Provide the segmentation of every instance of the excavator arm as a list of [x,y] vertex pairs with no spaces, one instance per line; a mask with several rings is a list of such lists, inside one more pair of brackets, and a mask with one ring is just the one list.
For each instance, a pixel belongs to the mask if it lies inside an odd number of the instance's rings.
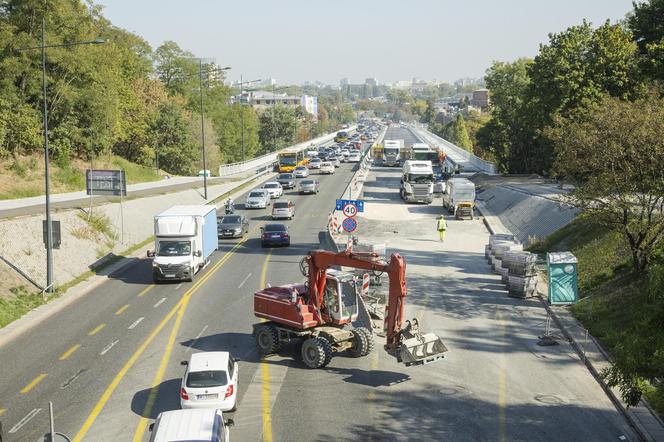
[[308,266],[308,281],[311,299],[315,309],[319,311],[323,303],[327,269],[333,266],[340,266],[366,270],[376,273],[387,273],[389,281],[389,292],[384,323],[386,334],[385,350],[407,365],[420,365],[436,361],[443,358],[443,354],[447,349],[440,338],[434,334],[420,334],[418,320],[407,321],[404,328],[405,302],[407,295],[406,272],[406,261],[397,253],[392,253],[389,263],[382,260],[377,254],[369,253],[354,253],[350,251],[336,253],[320,250],[313,251],[305,258]]

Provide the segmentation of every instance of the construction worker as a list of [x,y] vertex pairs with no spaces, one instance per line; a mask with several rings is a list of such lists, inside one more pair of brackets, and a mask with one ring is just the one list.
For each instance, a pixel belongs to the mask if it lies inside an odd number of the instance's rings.
[[437,217],[437,230],[439,234],[440,241],[443,242],[445,238],[446,227],[446,222],[443,216],[441,215]]

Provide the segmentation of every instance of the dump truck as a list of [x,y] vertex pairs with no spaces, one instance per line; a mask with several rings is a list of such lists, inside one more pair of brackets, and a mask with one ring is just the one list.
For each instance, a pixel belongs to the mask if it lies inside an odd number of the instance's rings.
[[305,283],[263,288],[254,294],[254,315],[266,321],[253,325],[253,335],[260,351],[264,354],[276,353],[284,344],[294,341],[300,343],[302,360],[307,367],[313,369],[327,366],[335,353],[348,350],[352,357],[362,357],[368,355],[374,348],[373,334],[369,328],[351,326],[358,316],[360,303],[355,275],[331,268],[338,266],[366,270],[374,274],[387,273],[389,281],[388,301],[385,307],[384,326],[386,338],[385,351],[407,366],[422,365],[440,360],[448,350],[439,337],[432,333],[424,334],[420,332],[417,319],[404,321],[405,300],[407,296],[406,271],[406,261],[397,253],[393,253],[388,263],[381,255],[374,253],[356,253],[351,250],[336,253],[322,250],[309,251],[300,263],[300,270],[307,279]]

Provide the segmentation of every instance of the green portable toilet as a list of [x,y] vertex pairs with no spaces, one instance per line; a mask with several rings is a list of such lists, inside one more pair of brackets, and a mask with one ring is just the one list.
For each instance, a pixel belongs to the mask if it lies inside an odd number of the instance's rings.
[[548,302],[552,305],[562,305],[575,303],[579,300],[578,291],[578,262],[576,257],[570,252],[555,252],[547,254],[548,280]]

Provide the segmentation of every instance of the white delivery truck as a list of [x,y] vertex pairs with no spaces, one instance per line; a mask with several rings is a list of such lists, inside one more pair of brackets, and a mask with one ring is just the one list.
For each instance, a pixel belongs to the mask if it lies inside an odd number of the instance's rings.
[[434,175],[431,161],[411,160],[406,160],[402,170],[402,176],[400,184],[400,196],[406,202],[419,202],[429,204],[433,201],[434,181]]
[[399,139],[397,140],[384,140],[383,145],[383,161],[386,166],[400,166],[401,152],[404,146],[404,139]]
[[443,205],[449,212],[454,214],[456,218],[460,218],[465,215],[469,216],[472,220],[475,202],[475,184],[466,178],[452,178],[447,181],[443,195]]
[[183,280],[192,281],[194,274],[208,263],[211,255],[218,247],[216,206],[212,205],[179,205],[170,208],[154,216],[155,251],[148,251],[148,257],[153,257],[152,268],[154,282],[169,280]]

